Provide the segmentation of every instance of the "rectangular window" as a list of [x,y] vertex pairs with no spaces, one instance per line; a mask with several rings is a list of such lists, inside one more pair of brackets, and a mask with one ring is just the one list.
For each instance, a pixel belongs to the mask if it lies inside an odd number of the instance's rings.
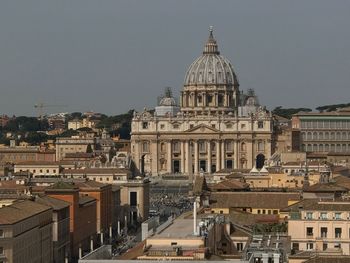
[[306,229],[306,233],[308,237],[314,236],[313,235],[313,227],[307,227]]
[[292,249],[295,251],[299,251],[299,243],[292,243]]
[[4,237],[4,232],[1,228],[0,231],[0,238]]
[[137,192],[130,192],[130,206],[136,206],[137,204]]
[[3,247],[0,247],[0,255],[3,255],[4,253],[4,251]]
[[307,243],[306,249],[309,250],[313,250],[313,243],[309,242],[310,243]]
[[144,129],[148,129],[148,122],[143,122],[142,125],[143,130]]
[[341,228],[335,228],[335,238],[341,238],[342,230]]
[[341,218],[341,213],[340,212],[336,212],[335,214],[335,218],[336,220],[340,220]]
[[320,219],[325,220],[327,219],[327,213],[325,212],[321,212],[320,215]]
[[323,251],[327,249],[328,248],[328,244],[327,243],[323,243]]
[[306,215],[306,219],[310,220],[313,219],[313,213],[311,212],[307,212]]
[[258,121],[258,128],[260,129],[264,128],[264,122],[262,121]]
[[321,237],[326,238],[327,237],[327,233],[328,231],[327,227],[321,227]]
[[243,251],[243,243],[237,243],[237,250],[240,251],[238,252]]

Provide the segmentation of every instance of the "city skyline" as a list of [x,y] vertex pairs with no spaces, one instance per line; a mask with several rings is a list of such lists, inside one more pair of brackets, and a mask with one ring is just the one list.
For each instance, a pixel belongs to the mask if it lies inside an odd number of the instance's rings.
[[350,99],[347,93],[350,78],[347,70],[350,65],[350,55],[348,51],[350,36],[347,27],[350,19],[347,14],[349,3],[343,0],[332,3],[321,1],[283,3],[276,1],[222,2],[192,1],[188,2],[152,1],[145,3],[134,1],[96,3],[92,1],[74,2],[64,1],[60,3],[29,4],[21,1],[11,1],[0,5],[0,35],[1,41],[0,82],[2,94],[0,98],[0,114],[37,115],[34,105],[41,102],[51,105],[68,105],[61,108],[48,108],[47,112],[68,112],[92,110],[109,114],[118,114],[134,108],[139,110],[156,106],[156,99],[166,86],[173,87],[174,96],[178,97],[183,84],[185,73],[193,59],[202,53],[204,44],[207,39],[209,26],[214,26],[214,35],[221,51],[232,63],[240,81],[240,90],[254,89],[259,97],[261,104],[266,105],[270,110],[277,106],[314,108],[326,104],[348,103]]

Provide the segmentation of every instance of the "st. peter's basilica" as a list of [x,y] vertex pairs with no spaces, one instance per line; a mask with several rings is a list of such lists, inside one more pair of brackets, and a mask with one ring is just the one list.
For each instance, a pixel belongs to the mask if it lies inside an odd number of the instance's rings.
[[170,89],[166,89],[165,94],[161,97],[155,110],[135,113],[132,121],[131,144],[132,157],[138,169],[142,173],[154,176],[158,175],[179,173],[187,175],[196,175],[200,173],[212,173],[222,170],[242,169],[261,168],[264,164],[265,160],[271,156],[272,148],[272,115],[264,107],[260,106],[257,98],[252,89],[244,93],[240,91],[238,79],[230,61],[220,54],[212,29],[210,28],[209,37],[204,47],[203,53],[190,65],[185,76],[183,88],[181,93],[179,106]]

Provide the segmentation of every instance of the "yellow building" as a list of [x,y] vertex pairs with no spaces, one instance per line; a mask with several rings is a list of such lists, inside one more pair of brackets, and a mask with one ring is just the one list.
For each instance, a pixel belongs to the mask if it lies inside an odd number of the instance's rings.
[[237,210],[252,213],[250,214],[276,215],[280,215],[280,210],[286,207],[292,203],[300,200],[300,193],[294,192],[287,193],[281,192],[212,192],[210,195],[210,209],[212,213],[227,214],[233,210]]
[[331,200],[321,201],[318,199],[309,199],[296,203],[283,211],[289,213],[288,229],[288,233],[291,237],[292,247],[294,251],[312,251],[316,252],[321,251],[331,251],[346,255],[350,254],[350,200]]

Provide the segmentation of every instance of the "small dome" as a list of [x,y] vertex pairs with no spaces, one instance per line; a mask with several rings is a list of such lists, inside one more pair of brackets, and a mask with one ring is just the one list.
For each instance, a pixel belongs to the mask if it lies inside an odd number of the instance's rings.
[[210,84],[217,85],[215,84],[232,85],[238,85],[238,81],[237,77],[229,60],[221,55],[218,49],[217,43],[213,36],[213,31],[211,27],[210,31],[209,38],[204,48],[203,54],[194,61],[190,66],[185,76],[184,85],[197,85]]
[[177,106],[176,103],[175,99],[172,97],[165,97],[161,99],[159,103],[159,106]]

